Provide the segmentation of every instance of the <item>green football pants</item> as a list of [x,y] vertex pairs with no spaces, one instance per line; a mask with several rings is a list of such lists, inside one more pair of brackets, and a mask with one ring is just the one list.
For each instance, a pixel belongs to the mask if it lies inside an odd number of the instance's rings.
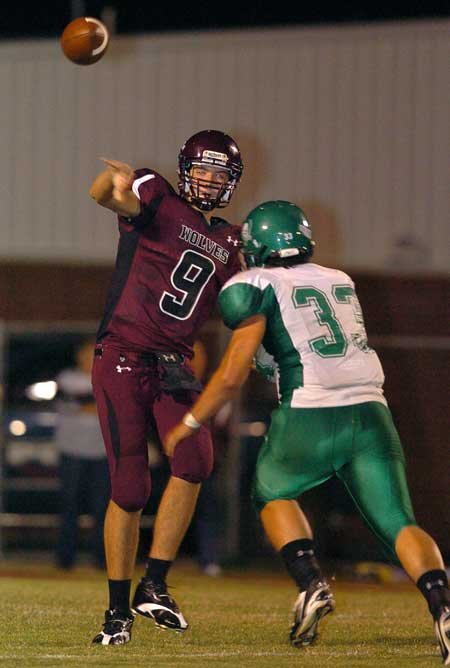
[[273,412],[270,428],[258,457],[253,492],[255,503],[260,510],[269,501],[284,499],[296,499],[307,490],[319,485],[335,475],[342,480],[366,523],[384,544],[393,551],[397,535],[404,526],[416,524],[405,475],[405,461],[402,445],[388,408],[378,402],[369,402],[355,405],[325,408],[298,408],[280,407]]

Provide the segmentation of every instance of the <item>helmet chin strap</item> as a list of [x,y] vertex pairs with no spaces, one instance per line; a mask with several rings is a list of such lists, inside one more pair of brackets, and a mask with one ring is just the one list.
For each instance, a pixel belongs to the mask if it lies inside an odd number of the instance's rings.
[[192,198],[191,201],[194,205],[195,206],[202,211],[208,212],[213,210],[213,209],[217,208],[217,205],[215,200],[210,201],[206,200],[200,200],[200,201],[196,198]]
[[218,196],[215,198],[210,198],[202,196],[195,192],[195,188],[193,184],[189,180],[188,185],[188,194],[187,199],[199,209],[203,211],[210,211],[217,207],[218,203]]

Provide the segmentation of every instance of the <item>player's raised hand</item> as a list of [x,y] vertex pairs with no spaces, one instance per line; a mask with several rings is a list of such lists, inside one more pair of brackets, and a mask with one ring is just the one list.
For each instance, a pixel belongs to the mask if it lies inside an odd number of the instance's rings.
[[113,198],[120,202],[124,200],[124,194],[131,190],[135,175],[133,168],[128,164],[124,162],[116,160],[104,158],[100,159],[106,163],[111,171],[111,175],[113,186]]

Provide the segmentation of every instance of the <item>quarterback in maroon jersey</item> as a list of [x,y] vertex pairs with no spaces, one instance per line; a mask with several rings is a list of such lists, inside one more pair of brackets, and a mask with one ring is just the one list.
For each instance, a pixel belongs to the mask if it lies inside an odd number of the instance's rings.
[[228,204],[243,170],[240,151],[232,138],[220,131],[204,130],[188,139],[179,152],[178,192],[160,175],[148,168],[135,170],[123,162],[106,159],[107,167],[93,182],[89,193],[96,202],[118,214],[120,236],[116,264],[103,318],[99,326],[93,373],[93,386],[110,468],[112,496],[105,518],[105,544],[110,599],[102,631],[96,635],[93,642],[106,645],[129,642],[135,612],[152,619],[158,626],[179,631],[187,629],[187,622],[173,598],[167,591],[166,576],[191,520],[202,481],[211,473],[213,461],[210,431],[205,425],[190,439],[186,439],[170,460],[171,476],[158,508],[146,572],[136,589],[130,609],[130,586],[133,575],[139,534],[140,515],[149,497],[151,484],[147,455],[147,437],[150,426],[156,427],[161,440],[182,417],[201,389],[190,367],[194,341],[200,327],[212,313],[221,287],[239,268],[239,228],[210,213]]

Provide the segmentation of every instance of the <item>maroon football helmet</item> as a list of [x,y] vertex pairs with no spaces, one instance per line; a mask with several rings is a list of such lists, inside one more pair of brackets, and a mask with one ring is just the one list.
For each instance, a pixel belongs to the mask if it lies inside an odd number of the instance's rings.
[[[178,173],[179,177],[178,186],[180,195],[200,209],[206,211],[227,206],[243,171],[243,165],[239,149],[235,141],[229,136],[221,131],[211,130],[204,130],[195,134],[188,139],[181,149],[178,158]],[[228,172],[229,178],[226,183],[205,180],[192,176],[191,171],[193,166],[199,166],[205,169],[215,168]]]

